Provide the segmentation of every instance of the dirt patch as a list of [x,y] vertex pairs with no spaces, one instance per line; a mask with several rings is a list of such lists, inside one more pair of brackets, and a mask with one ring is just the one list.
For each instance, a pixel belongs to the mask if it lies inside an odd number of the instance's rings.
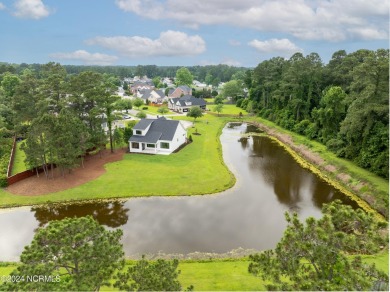
[[7,191],[13,194],[18,195],[32,196],[53,193],[72,188],[83,184],[97,178],[106,172],[104,165],[111,162],[122,160],[125,149],[117,149],[113,154],[108,150],[101,151],[101,154],[97,154],[86,157],[84,161],[84,168],[80,167],[73,169],[70,174],[66,172],[65,176],[61,176],[59,169],[54,170],[54,178],[47,179],[43,173],[39,177],[35,176],[25,179],[6,188]]
[[334,165],[329,164],[325,166],[324,169],[329,172],[334,173],[338,170],[337,169]]
[[[297,146],[293,144],[289,146],[294,150],[299,153],[306,159],[312,163],[319,166],[325,163],[325,162],[319,155],[314,153],[309,149],[306,146],[302,145]],[[293,143],[292,141],[291,143]]]
[[352,186],[352,189],[357,192],[361,190],[366,184],[367,183],[361,182],[356,185]]
[[352,176],[348,176],[350,175],[343,173],[341,173],[337,175],[337,178],[342,181],[342,182],[347,183],[350,181],[351,177]]

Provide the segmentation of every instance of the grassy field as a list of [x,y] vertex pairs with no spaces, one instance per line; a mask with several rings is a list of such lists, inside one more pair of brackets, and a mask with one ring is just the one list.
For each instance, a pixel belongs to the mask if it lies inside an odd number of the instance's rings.
[[[261,278],[251,275],[248,271],[249,260],[245,259],[227,259],[223,260],[197,261],[180,261],[178,269],[182,271],[178,277],[183,289],[193,285],[196,291],[260,291],[265,290],[264,282]],[[389,253],[375,255],[363,256],[363,261],[369,264],[375,263],[376,267],[380,270],[389,274]],[[4,276],[8,275],[16,268],[16,264],[11,264],[4,266],[0,265],[0,276]],[[101,291],[107,291],[118,290],[111,287],[102,287]]]
[[19,142],[15,145],[17,145],[15,153],[13,166],[11,175],[14,175],[18,173],[22,172],[26,170],[26,167],[24,162],[25,158],[25,152],[20,149],[21,143],[22,142]]
[[[148,109],[143,111],[146,112],[144,113],[155,115],[159,115],[161,116],[160,112],[159,114],[158,111],[159,107],[149,106],[151,105],[145,107],[148,107]],[[170,110],[169,111],[169,112],[163,115],[177,114],[176,113]],[[141,108],[142,110],[142,107]]]
[[[246,115],[247,113],[246,111],[238,107],[237,107],[233,104],[224,104],[223,107],[222,112],[219,114],[224,115],[238,115],[241,111],[243,115]],[[214,110],[215,105],[208,105],[207,108],[210,109],[210,112],[215,113],[216,113]]]
[[204,100],[208,103],[214,103],[215,98],[204,98]]
[[263,280],[252,275],[248,271],[249,261],[243,260],[236,260],[232,261],[219,261],[197,262],[180,262],[179,267],[181,273],[179,276],[179,281],[184,289],[193,284],[195,291],[258,291],[265,290],[265,288]]
[[192,134],[193,142],[178,152],[167,156],[163,155],[151,155],[125,154],[123,160],[105,165],[106,173],[97,179],[71,189],[46,195],[28,197],[13,195],[1,188],[0,193],[0,206],[4,207],[8,206],[41,204],[48,202],[57,202],[73,200],[101,199],[110,198],[123,198],[141,196],[162,195],[167,196],[205,194],[220,192],[233,186],[235,182],[235,178],[223,162],[219,136],[226,120],[209,115],[197,120],[195,124],[197,131],[202,135],[193,135],[195,128],[190,128],[187,134]]

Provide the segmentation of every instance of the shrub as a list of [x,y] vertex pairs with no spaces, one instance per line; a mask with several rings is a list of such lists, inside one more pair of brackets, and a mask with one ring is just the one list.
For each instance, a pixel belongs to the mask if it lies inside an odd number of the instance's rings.
[[143,107],[142,110],[148,110],[148,107]]
[[236,107],[241,107],[243,100],[241,97],[240,100],[239,98],[236,102]]
[[8,183],[6,175],[2,174],[0,174],[0,187],[1,187],[3,188],[8,186]]
[[303,120],[297,124],[293,127],[293,131],[299,134],[304,134],[305,130],[307,129],[310,124],[310,121],[308,120]]
[[337,153],[337,151],[338,151],[344,147],[344,142],[342,140],[338,139],[331,139],[326,143],[326,147],[331,151]]
[[248,99],[244,99],[241,103],[241,108],[246,109],[248,104]]
[[316,123],[311,123],[304,131],[305,137],[306,135],[309,139],[313,139],[317,138],[318,134],[318,127]]

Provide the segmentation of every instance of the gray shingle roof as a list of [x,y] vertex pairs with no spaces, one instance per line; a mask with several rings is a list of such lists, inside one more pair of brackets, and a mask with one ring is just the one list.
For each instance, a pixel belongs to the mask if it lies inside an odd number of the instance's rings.
[[137,135],[133,135],[129,140],[129,141],[134,142],[140,142],[153,143],[157,143],[157,142],[160,138],[162,135],[162,133],[160,132],[154,132],[149,130],[147,134],[145,136]]
[[165,93],[161,90],[155,90],[155,91],[161,98],[165,97]]
[[189,86],[185,85],[181,85],[177,87],[181,89],[184,91],[185,91],[189,92],[191,89]]
[[179,102],[181,106],[189,106],[185,104],[189,102],[193,105],[200,106],[205,106],[206,104],[205,100],[204,100],[201,98],[196,98],[190,95],[185,95],[179,98],[173,98],[172,97],[171,102],[175,104],[178,102]]
[[[143,119],[137,124],[132,129],[146,129],[149,124],[150,128],[145,136],[137,135],[133,135],[128,141],[134,142],[138,142],[155,143],[160,140],[172,141],[179,123],[179,121],[168,120],[163,117],[156,119]],[[137,125],[141,124],[141,126]]]
[[133,128],[133,129],[140,130],[145,130],[153,121],[154,120],[148,119],[141,119]]

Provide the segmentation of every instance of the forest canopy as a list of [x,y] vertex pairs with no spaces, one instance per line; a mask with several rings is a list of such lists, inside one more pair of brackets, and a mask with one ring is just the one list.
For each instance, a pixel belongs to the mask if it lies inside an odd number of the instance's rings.
[[389,127],[389,50],[380,49],[376,51],[361,50],[348,54],[343,50],[335,52],[327,65],[323,64],[319,54],[313,53],[306,56],[300,53],[295,53],[289,60],[278,57],[261,62],[251,73],[251,81],[248,98],[237,100],[237,105],[244,108],[272,121],[285,128],[319,141],[325,145],[339,156],[352,160],[358,165],[375,173],[385,178],[389,178]]

